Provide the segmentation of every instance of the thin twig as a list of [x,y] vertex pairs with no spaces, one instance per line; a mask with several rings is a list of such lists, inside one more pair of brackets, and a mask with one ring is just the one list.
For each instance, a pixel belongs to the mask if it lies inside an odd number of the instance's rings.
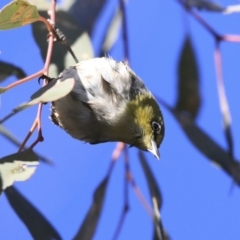
[[119,0],[120,8],[122,12],[123,17],[122,20],[123,27],[122,31],[122,35],[124,48],[124,57],[126,62],[128,63],[130,62],[129,55],[129,42],[128,37],[127,20],[126,8],[125,4],[126,6],[125,0]]
[[232,35],[226,34],[228,35],[222,35],[216,32],[200,15],[195,11],[190,8],[185,2],[181,0],[177,0],[185,9],[188,13],[194,17],[217,41],[237,42],[240,43],[240,35]]
[[216,46],[214,52],[214,56],[216,68],[217,80],[217,86],[219,99],[220,107],[222,114],[224,124],[224,128],[225,136],[228,146],[230,158],[233,159],[233,139],[231,131],[231,116],[225,91],[224,82],[223,83],[222,65],[221,54],[219,46],[221,41],[236,42],[240,42],[240,36],[238,35],[221,35],[216,32],[197,12],[192,10],[185,2],[181,0],[177,0],[186,10],[186,11],[194,17],[198,22],[202,24],[204,28],[208,30],[213,37],[214,37],[216,42]]
[[139,187],[137,185],[131,173],[129,162],[128,155],[127,153],[125,156],[125,160],[126,168],[125,166],[126,172],[126,178],[130,184],[132,186],[135,193],[142,204],[145,208],[148,213],[154,222],[154,213],[151,207],[148,203],[141,191]]
[[[26,143],[33,133],[37,126],[38,130],[38,134],[37,138],[29,148],[32,149],[40,142],[42,142],[44,139],[42,135],[41,123],[42,103],[40,103],[38,109],[36,117],[33,124],[31,128],[20,147],[19,150],[20,151],[24,148]],[[38,74],[37,77],[35,73],[34,78],[38,77],[44,74],[48,76],[48,72],[52,55],[53,46],[54,40],[53,34],[51,31],[48,40],[48,47],[47,54],[44,66],[44,68],[36,74]],[[55,22],[55,16],[56,0],[52,0],[51,5],[50,18],[52,22]],[[46,79],[43,83],[43,86],[47,84],[47,83]]]
[[41,71],[40,69],[40,71],[29,76],[13,83],[4,88],[4,89],[9,90],[19,85],[27,82],[35,78],[37,78],[43,74],[44,70],[43,68]]
[[223,41],[231,42],[240,43],[240,36],[238,35],[223,35],[222,38]]
[[24,140],[21,144],[19,148],[18,152],[21,152],[24,148],[27,142],[33,133],[37,126],[38,125],[36,120],[35,120],[32,126]]
[[125,144],[121,142],[119,142],[118,144],[117,142],[115,149],[113,150],[112,157],[112,161],[114,161],[118,160],[118,159],[122,152],[125,146]]
[[52,24],[54,30],[55,38],[56,36],[56,41],[60,42],[61,43],[66,47],[68,51],[71,55],[73,58],[75,62],[75,63],[79,63],[79,61],[76,56],[67,40],[66,36],[63,33],[55,24]]
[[[128,186],[128,182],[126,178],[124,178],[124,204],[121,215],[114,234],[113,239],[113,240],[117,239],[122,228],[126,217],[126,215],[129,210],[129,199]],[[125,171],[126,172],[130,171],[129,170],[128,157],[127,149],[125,145],[124,150],[125,150],[124,153]]]

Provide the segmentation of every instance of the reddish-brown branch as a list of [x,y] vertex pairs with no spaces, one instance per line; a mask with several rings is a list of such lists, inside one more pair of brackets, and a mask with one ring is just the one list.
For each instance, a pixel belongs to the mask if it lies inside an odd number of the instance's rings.
[[[124,204],[121,215],[114,234],[113,239],[113,240],[117,239],[122,228],[128,211],[129,211],[129,201],[128,186],[128,182],[126,178],[124,178]],[[127,149],[125,145],[124,150],[125,150],[124,153],[125,171],[126,172],[130,171],[129,170],[128,157]]]
[[27,77],[15,82],[11,84],[4,88],[7,90],[9,90],[19,85],[27,82],[35,78],[39,77],[43,74],[43,70],[45,69],[43,69],[38,72]]
[[222,35],[216,32],[200,15],[195,11],[190,8],[185,2],[181,0],[177,0],[185,9],[188,13],[192,16],[208,31],[216,40],[220,42],[221,41],[236,42],[240,43],[240,35],[232,35],[226,34],[228,35]]
[[114,161],[118,160],[119,157],[124,149],[125,145],[124,143],[120,142],[118,144],[117,142],[115,149],[113,151],[112,156],[112,160]]
[[223,41],[231,42],[240,43],[240,36],[238,35],[223,35],[222,38]]
[[154,213],[151,207],[146,200],[140,189],[137,185],[130,171],[127,174],[126,172],[126,177],[128,181],[131,185],[136,195],[148,213],[154,222]]
[[[35,78],[37,78],[44,74],[47,74],[49,67],[52,54],[53,45],[54,39],[54,34],[53,36],[54,30],[51,25],[48,21],[48,20],[42,17],[40,17],[40,20],[45,23],[50,34],[49,39],[48,45],[47,56],[45,62],[44,68],[36,73],[33,74],[27,77],[13,83],[2,89],[9,90],[19,85],[27,82]],[[51,13],[50,18],[53,23],[55,22],[55,14],[56,0],[52,0],[51,9]]]
[[151,207],[148,203],[141,191],[139,187],[137,185],[134,179],[130,170],[129,160],[127,150],[126,148],[125,155],[125,162],[126,178],[127,180],[133,188],[134,191],[138,198],[145,208],[149,214],[152,219],[154,220],[154,213]]
[[240,36],[238,35],[221,35],[214,30],[196,11],[194,11],[189,7],[188,7],[187,3],[181,0],[177,0],[185,9],[188,13],[192,15],[205,29],[209,31],[211,35],[215,38],[216,44],[214,55],[216,69],[217,79],[217,85],[219,98],[220,108],[221,110],[224,123],[224,129],[225,135],[229,150],[230,158],[233,158],[233,140],[231,132],[231,117],[230,113],[223,80],[221,54],[219,46],[222,41],[235,42],[236,42],[240,43]]
[[29,131],[29,132],[20,146],[18,152],[22,151],[24,148],[27,142],[35,130],[37,126],[38,125],[36,120],[35,120],[30,130]]
[[[23,151],[22,150],[33,133],[36,128],[38,128],[38,134],[37,138],[29,148],[31,149],[35,147],[38,143],[43,141],[44,139],[42,133],[41,123],[42,103],[40,103],[38,108],[37,115],[31,128],[21,145],[19,149],[19,151]],[[17,82],[18,84],[20,81],[20,84],[37,77],[41,76],[42,74],[46,74],[47,76],[49,68],[52,55],[53,46],[54,42],[54,37],[52,32],[51,31],[48,40],[48,45],[47,54],[44,66],[44,68],[40,71],[22,80]],[[51,22],[55,23],[55,16],[56,0],[52,0],[51,7],[50,16]],[[41,21],[42,21],[46,24],[49,31],[53,30],[51,25],[46,19],[42,18],[41,17]],[[6,87],[9,89],[15,86],[17,86],[17,84],[13,84]],[[45,82],[42,84],[44,85],[47,83]]]

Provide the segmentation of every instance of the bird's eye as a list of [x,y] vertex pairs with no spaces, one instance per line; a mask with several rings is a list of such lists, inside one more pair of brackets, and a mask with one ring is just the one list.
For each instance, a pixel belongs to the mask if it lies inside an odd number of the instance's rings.
[[153,121],[151,124],[152,128],[155,133],[160,134],[161,128],[160,124],[157,122]]

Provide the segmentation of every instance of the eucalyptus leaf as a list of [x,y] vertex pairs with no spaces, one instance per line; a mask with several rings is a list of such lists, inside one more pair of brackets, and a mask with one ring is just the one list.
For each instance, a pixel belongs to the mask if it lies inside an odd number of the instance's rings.
[[25,181],[31,177],[34,173],[39,163],[38,162],[38,156],[31,150],[29,149],[24,151],[9,155],[4,157],[0,159],[0,170],[1,186],[1,190],[5,190],[6,188],[10,186],[16,181]]
[[32,106],[41,103],[45,103],[55,101],[65,96],[69,93],[70,93],[74,86],[75,82],[76,81],[72,78],[68,78],[70,79],[64,79],[64,81],[59,81],[59,79],[53,79],[46,85],[40,89],[31,96],[31,101],[27,102],[24,103],[15,108],[11,113],[6,116],[1,120],[0,119],[0,124],[4,123],[6,121],[19,112]]
[[118,38],[119,33],[121,28],[122,22],[122,13],[119,7],[118,7],[114,13],[112,17],[111,21],[109,21],[109,25],[107,27],[103,41],[102,45],[101,46],[101,51],[100,55],[103,56],[110,51]]
[[199,87],[199,75],[198,70],[197,61],[192,43],[190,37],[186,36],[182,49],[179,60],[178,65],[178,96],[177,101],[175,106],[177,110],[185,111],[191,115],[195,119],[198,113],[201,103],[201,99]]
[[91,34],[92,31],[97,21],[99,16],[103,9],[105,5],[108,1],[106,0],[75,0],[68,12],[73,16],[76,20],[79,26],[82,26],[84,30]]
[[139,154],[138,154],[140,162],[142,167],[147,181],[148,187],[151,197],[152,199],[154,196],[157,202],[158,208],[161,209],[162,205],[162,195],[159,186],[158,182],[157,182],[155,177],[147,162],[146,158],[142,151],[139,151]]
[[154,224],[155,225],[153,239],[156,240],[165,240],[169,239],[168,235],[164,229],[163,226],[160,215],[160,210],[162,207],[162,195],[160,190],[159,185],[155,178],[151,169],[148,164],[148,162],[143,152],[139,150],[139,154],[138,154],[140,162],[146,177],[149,191],[151,196],[152,201],[155,215],[155,219]]
[[[74,43],[71,47],[74,53],[76,53],[78,58],[79,62],[83,60],[84,60],[95,57],[94,56],[94,52],[91,40],[88,33],[84,31]],[[69,52],[67,52],[66,56],[65,54],[64,65],[67,66],[72,66],[76,64],[73,58]]]
[[45,86],[40,89],[35,93],[31,96],[31,101],[27,103],[29,104],[27,105],[34,105],[39,103],[43,103],[55,101],[65,96],[70,93],[74,86],[75,82],[74,78],[67,78],[69,79],[64,79],[64,81],[59,81],[59,79],[53,79]]
[[240,163],[236,160],[231,157],[228,151],[225,150],[217,143],[206,133],[198,126],[197,126],[189,115],[183,112],[181,112],[171,107],[164,101],[159,98],[157,98],[159,102],[168,109],[179,123],[182,129],[188,138],[195,147],[211,161],[225,171],[228,175],[232,177],[235,182],[240,186]]
[[5,30],[20,27],[34,22],[40,20],[40,17],[37,10],[36,6],[30,4],[26,1],[22,0],[15,0],[10,3],[4,7],[0,10],[0,28],[1,30]]
[[7,91],[7,89],[5,88],[0,88],[0,94],[1,94]]
[[6,196],[11,206],[18,216],[26,226],[33,238],[33,239],[38,240],[51,240],[49,239],[61,240],[62,238],[60,235],[51,224],[36,207],[25,198],[17,189],[13,187],[8,187],[5,191]]
[[201,10],[204,10],[216,12],[222,12],[226,9],[225,8],[216,2],[211,1],[207,0],[185,0],[186,4],[190,7],[195,7]]
[[16,76],[19,79],[26,77],[26,73],[20,68],[12,64],[1,61],[0,62],[0,82],[4,81],[6,78],[12,75]]
[[[15,137],[7,128],[0,124],[0,134],[4,137],[9,141],[15,145],[15,146],[20,147],[20,146],[22,142]],[[41,154],[40,154],[36,152],[36,154],[41,161],[48,164],[53,164],[53,161],[46,157]],[[25,151],[28,148],[24,148]]]
[[239,13],[240,11],[240,4],[235,4],[237,5],[230,5],[225,8],[223,12],[225,14]]
[[[75,18],[68,12],[60,10],[56,12],[56,25],[60,30],[66,37],[68,43],[72,46],[77,40],[85,31],[83,27],[77,23]],[[50,72],[50,75],[55,76],[59,75],[66,67],[69,67],[69,65],[65,65],[65,59],[67,52],[68,54],[68,49],[64,45],[59,42],[56,42],[53,47],[52,57],[51,60],[51,64],[55,64],[57,67],[57,72]],[[32,25],[33,35],[36,42],[39,47],[41,54],[42,59],[45,61],[48,46],[47,37],[48,31],[45,25],[39,22],[37,22]],[[42,17],[48,18],[48,15],[47,11],[39,11]],[[78,48],[75,53],[78,58]]]
[[70,79],[64,79],[64,81],[59,81],[59,79],[53,79],[46,85],[40,89],[31,96],[31,101],[22,104],[13,110],[13,112],[7,116],[8,117],[4,119],[8,119],[17,113],[31,106],[41,103],[45,103],[55,101],[65,96],[69,93],[70,93],[74,86],[75,82],[76,81],[72,78],[68,78]]
[[97,227],[98,222],[101,214],[106,190],[108,183],[109,178],[107,175],[97,188],[94,193],[93,200],[93,202],[78,232],[74,238],[72,239],[77,240],[92,240]]

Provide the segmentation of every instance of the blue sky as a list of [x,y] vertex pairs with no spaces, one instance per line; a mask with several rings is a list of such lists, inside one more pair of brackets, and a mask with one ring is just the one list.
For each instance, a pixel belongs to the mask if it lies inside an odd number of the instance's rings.
[[[162,221],[172,239],[199,240],[205,239],[232,240],[240,238],[239,224],[240,220],[240,194],[237,186],[232,187],[232,180],[221,170],[210,163],[191,143],[186,137],[177,122],[166,109],[162,106],[166,127],[166,135],[160,150],[162,160],[158,161],[149,153],[145,155],[160,186],[163,196]],[[142,78],[150,90],[173,106],[176,100],[177,86],[177,66],[180,51],[187,33],[191,36],[198,62],[200,75],[202,104],[197,121],[198,125],[223,147],[227,148],[222,128],[223,124],[219,107],[213,54],[214,48],[214,41],[212,36],[190,16],[186,15],[181,6],[174,1],[141,1],[133,0],[128,2],[127,9],[130,51],[130,63],[135,72]],[[107,172],[115,142],[91,146],[73,139],[60,129],[52,124],[48,118],[50,113],[48,104],[43,109],[43,128],[44,142],[37,145],[36,150],[54,160],[55,165],[51,167],[41,164],[32,178],[28,182],[14,184],[18,190],[32,202],[51,222],[65,239],[70,239],[75,235],[91,204],[93,192]],[[22,68],[29,74],[39,71],[43,65],[38,48],[32,36],[30,25],[22,28],[0,32],[0,60],[12,63]],[[240,156],[239,148],[240,116],[239,111],[240,67],[240,43],[222,43],[221,48],[222,52],[224,80],[232,117],[232,126],[236,159]],[[94,239],[111,239],[117,225],[123,206],[124,165],[122,156],[115,166],[108,188],[103,213]],[[144,240],[152,238],[153,228],[150,218],[130,187],[129,186],[130,209],[118,240],[135,239]],[[0,239],[31,239],[30,234],[8,204],[6,197],[2,195],[0,199],[0,220],[1,226]],[[1,97],[0,119],[17,105],[29,99],[30,95],[39,88],[37,79],[4,93]],[[240,14],[224,15],[217,13],[201,12],[202,17],[221,34],[240,34],[239,26]],[[5,126],[20,139],[24,139],[35,117],[37,106],[23,112],[6,122]],[[133,176],[149,202],[150,202],[147,186],[137,155],[136,149],[129,149],[130,163]],[[16,152],[16,148],[0,136],[2,156]],[[110,54],[114,59],[123,60],[122,41],[118,40]],[[108,8],[106,8],[94,35],[94,43],[98,43],[97,37],[103,27]],[[0,85],[5,86],[16,80],[13,76]],[[222,5],[237,4],[237,1],[221,1]],[[9,1],[1,0],[0,7],[4,6]]]

